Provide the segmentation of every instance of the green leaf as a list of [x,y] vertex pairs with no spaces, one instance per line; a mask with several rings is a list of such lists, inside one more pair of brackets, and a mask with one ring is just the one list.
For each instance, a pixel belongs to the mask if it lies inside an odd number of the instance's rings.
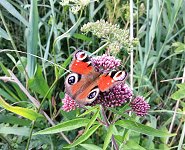
[[101,110],[97,109],[96,113],[95,113],[87,125],[84,132],[87,132],[88,130],[93,124],[96,120],[99,114],[99,111]]
[[171,45],[177,48],[175,50],[176,53],[180,53],[184,51],[185,51],[185,44],[180,42],[176,42]]
[[171,97],[171,98],[175,100],[179,100],[185,98],[185,91],[184,93],[185,89],[185,83],[181,83],[183,84],[177,84],[177,86],[179,89],[179,90],[172,94]]
[[103,149],[93,144],[81,144],[79,145],[88,150],[101,150]]
[[7,68],[0,62],[0,66],[5,75],[9,76],[10,75]]
[[39,114],[34,111],[30,109],[20,107],[16,106],[12,106],[5,102],[2,98],[1,96],[0,98],[0,105],[7,110],[19,115],[31,120],[35,120],[40,117],[41,117],[41,114]]
[[114,108],[109,108],[107,109],[111,111],[115,114],[117,114],[129,119],[130,118],[132,118],[128,115],[123,113],[124,111],[121,112],[117,110]]
[[76,146],[80,144],[86,140],[98,129],[100,125],[96,125],[92,127],[87,131],[87,132],[82,135],[75,141],[70,145],[69,145],[63,148],[71,148]]
[[24,73],[25,69],[24,66],[28,65],[27,64],[27,58],[26,57],[22,57],[20,58],[21,60],[22,61],[18,60],[16,64],[16,65],[18,69],[21,73]]
[[99,108],[99,106],[95,106],[87,110],[82,114],[77,117],[80,117],[84,116],[90,113]]
[[132,140],[129,140],[125,145],[125,143],[122,145],[121,145],[120,149],[129,150],[146,150],[146,149],[139,145],[139,144]]
[[20,21],[26,26],[28,27],[29,25],[27,20],[12,6],[14,5],[12,5],[6,0],[0,0],[0,4],[11,14]]
[[29,136],[29,132],[31,132],[28,130],[31,130],[27,127],[6,127],[3,123],[3,126],[1,123],[0,128],[0,133],[3,134],[8,135],[9,134],[18,135],[25,136]]
[[116,122],[115,125],[118,125],[124,128],[132,130],[136,132],[143,133],[141,134],[149,135],[157,137],[165,137],[174,136],[177,134],[172,134],[158,130],[148,126],[144,125],[141,124],[133,121],[127,120],[120,120]]
[[185,90],[185,83],[180,83],[182,84],[177,84],[177,87],[180,89]]
[[48,128],[47,128],[38,132],[34,133],[34,135],[43,134],[51,134],[58,133],[64,131],[70,131],[74,129],[81,128],[79,127],[86,126],[88,124],[89,120],[90,119],[81,118],[77,118],[79,119],[75,119],[60,123],[52,127]]
[[15,59],[11,54],[7,53],[6,54],[11,60],[14,64],[16,64],[16,60]]
[[32,121],[23,119],[10,115],[5,115],[1,114],[0,117],[0,123],[6,123],[15,124],[23,126],[29,126],[31,122]]
[[171,95],[171,98],[175,100],[179,100],[185,98],[185,90],[183,89],[182,91],[181,89],[177,91]]
[[84,41],[91,42],[92,40],[92,39],[88,37],[83,34],[79,34],[75,33],[73,36],[74,38],[83,40]]
[[[37,4],[37,0],[33,0],[29,1],[31,2],[30,12],[29,25],[27,39],[27,54],[28,52],[27,59],[27,65],[28,75],[31,79],[33,76],[35,71],[36,63],[36,59],[33,55],[37,55],[38,38],[38,20],[39,20]],[[29,54],[33,54],[31,55]]]
[[4,90],[0,88],[0,96],[2,96],[7,99],[13,102],[17,102],[17,99],[14,98],[5,91]]
[[106,150],[110,142],[113,132],[113,125],[110,125],[107,131],[107,134],[104,141],[103,150]]
[[[46,81],[43,76],[42,74],[42,70],[40,66],[38,66],[37,69],[37,71],[34,77],[30,79],[29,79],[28,83],[30,90],[31,88],[34,92],[38,93],[44,97],[45,95],[48,91],[49,90],[49,86],[47,85]],[[50,100],[51,96],[51,93],[47,96]]]
[[7,40],[11,40],[10,39],[8,35],[5,30],[3,30],[0,26],[0,39],[1,37]]

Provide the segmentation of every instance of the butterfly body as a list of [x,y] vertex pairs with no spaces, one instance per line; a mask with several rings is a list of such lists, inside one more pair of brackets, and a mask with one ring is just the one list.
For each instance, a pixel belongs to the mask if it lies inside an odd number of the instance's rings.
[[83,105],[93,102],[96,99],[100,92],[102,92],[106,91],[116,84],[115,83],[121,82],[125,80],[128,74],[124,71],[113,71],[109,73],[103,74],[99,72],[95,71],[95,70],[89,58],[86,53],[80,50],[75,53],[71,64],[69,68],[70,69],[72,73],[67,76],[66,79],[65,83],[66,93],[78,103],[78,104]]

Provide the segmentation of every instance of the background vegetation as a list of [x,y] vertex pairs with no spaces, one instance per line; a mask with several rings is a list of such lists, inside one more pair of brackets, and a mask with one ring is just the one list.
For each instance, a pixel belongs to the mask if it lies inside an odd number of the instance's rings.
[[[185,80],[182,78],[185,61],[184,28],[185,30],[185,1],[181,0],[133,0],[133,8],[130,7],[130,1],[124,0],[99,0],[99,2],[93,1],[86,6],[82,6],[76,15],[70,10],[71,6],[62,6],[59,0],[40,0],[36,1],[8,0],[0,0],[0,74],[1,78],[0,83],[1,108],[0,119],[0,145],[1,149],[62,149],[73,141],[77,141],[74,149],[113,149],[111,137],[113,134],[120,149],[180,149],[185,148],[184,138],[185,130],[184,114],[185,104],[183,101],[185,88],[184,84],[180,84]],[[89,52],[92,53],[103,45],[102,40],[91,34],[83,35],[80,29],[85,23],[92,22],[103,19],[113,24],[117,24],[123,29],[129,29],[130,25],[130,15],[132,15],[134,22],[133,26],[134,36],[138,40],[138,44],[133,48],[134,58],[134,66],[132,67],[130,63],[130,53],[133,51],[127,53],[126,49],[122,48],[116,56],[122,60],[122,63],[127,70],[134,69],[133,80],[134,91],[136,95],[144,95],[151,106],[148,116],[139,118],[135,116],[131,116],[128,126],[120,122],[120,126],[112,126],[107,129],[102,126],[101,128],[97,125],[91,126],[95,121],[99,112],[97,106],[80,118],[75,117],[80,114],[82,110],[78,109],[70,112],[65,112],[60,109],[62,105],[61,100],[64,96],[64,83],[66,71],[71,60],[71,55],[76,48],[84,49]],[[67,122],[67,124],[63,124],[55,130],[47,131],[52,134],[42,135],[32,134],[47,128],[52,125]],[[107,111],[110,117],[116,117],[121,116],[120,120],[126,117],[120,115],[126,107],[123,107]],[[80,139],[76,140],[82,133],[84,128],[81,126],[85,126],[90,137],[82,135]],[[77,129],[73,126],[76,122],[81,128]],[[176,134],[169,138],[168,131]],[[103,49],[97,53],[101,55],[106,51]],[[38,100],[42,103],[41,108],[37,102]],[[133,14],[130,14],[130,9],[133,9]],[[134,124],[132,122],[137,122],[142,124]],[[45,117],[39,117],[42,113]],[[153,128],[147,128],[148,125]],[[61,133],[53,134],[57,132]]]

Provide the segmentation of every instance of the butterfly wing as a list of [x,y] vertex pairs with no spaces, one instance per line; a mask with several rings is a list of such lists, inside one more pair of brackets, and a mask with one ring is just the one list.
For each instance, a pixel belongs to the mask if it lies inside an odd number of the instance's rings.
[[120,82],[125,82],[126,79],[128,75],[127,72],[123,71],[113,71],[108,74],[103,74],[100,76],[98,82],[97,80],[97,84],[101,92],[102,92],[106,91],[112,87],[116,84]]
[[72,97],[76,102],[80,104],[84,104],[92,102],[97,96],[99,92],[99,90],[97,87],[97,82],[94,81],[99,77],[100,73],[96,72],[93,67],[91,63],[89,58],[85,52],[81,51],[77,51],[74,55],[73,60],[69,68],[73,72],[67,76],[66,79],[65,83],[66,93]]
[[71,71],[82,75],[86,75],[92,72],[93,71],[94,71],[93,67],[89,58],[87,54],[84,52],[80,50],[78,51],[74,54],[74,56],[72,62],[69,68],[70,68]]

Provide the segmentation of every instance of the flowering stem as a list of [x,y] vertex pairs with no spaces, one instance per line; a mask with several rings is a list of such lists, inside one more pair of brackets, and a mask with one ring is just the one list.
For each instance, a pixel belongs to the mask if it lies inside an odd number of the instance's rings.
[[[110,125],[110,124],[105,113],[104,107],[101,105],[101,113],[103,117],[104,121],[106,125],[104,125],[108,128]],[[114,135],[113,134],[111,140],[112,138],[112,143],[114,146],[115,150],[119,150],[119,148],[114,137]]]
[[[134,63],[133,58],[133,54],[134,56],[133,51],[133,47],[131,44],[130,55],[130,86],[133,91],[133,61]],[[130,42],[132,42],[133,38],[133,0],[130,0]]]

